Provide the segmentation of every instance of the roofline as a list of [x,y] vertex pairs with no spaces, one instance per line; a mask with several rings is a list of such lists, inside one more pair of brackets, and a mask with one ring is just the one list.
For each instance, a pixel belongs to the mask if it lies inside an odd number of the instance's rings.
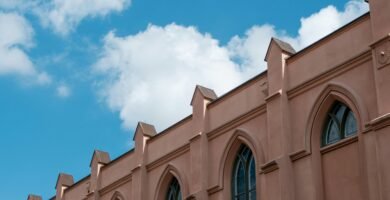
[[156,138],[160,137],[161,135],[165,135],[167,133],[171,130],[180,125],[181,125],[188,120],[192,118],[192,114],[191,114],[170,126],[162,131],[158,133],[154,136],[150,138],[147,142],[149,143],[149,142],[154,140]]
[[101,168],[101,170],[102,170],[107,167],[117,162],[126,156],[134,152],[134,148],[133,148],[128,151],[120,155],[114,159],[112,160]]
[[207,103],[207,107],[212,106],[217,103],[223,100],[223,99],[228,97],[238,90],[239,90],[244,87],[250,84],[259,78],[267,74],[267,70],[264,70],[264,71],[258,74],[241,84],[232,89],[226,93],[222,95],[213,101],[208,104]]
[[[339,33],[345,30],[351,26],[361,21],[365,18],[371,16],[369,11],[352,21],[343,26],[327,35],[317,41],[295,53],[290,56],[287,60],[295,59],[298,56],[300,56],[321,43]],[[217,103],[230,96],[235,92],[246,86],[250,84],[260,77],[261,77],[267,74],[267,70],[264,71],[255,76],[241,84],[207,104],[207,107],[212,106]],[[154,140],[154,138],[158,138],[159,136],[164,135],[174,128],[183,123],[189,119],[192,118],[192,114],[188,116],[170,126],[151,138],[148,142]],[[119,156],[108,163],[101,168],[103,169],[117,162],[123,158],[130,153],[134,152],[134,148],[133,148]],[[75,187],[87,179],[92,175],[88,174],[64,190],[66,191],[71,189]],[[51,200],[55,200],[56,196],[54,196],[49,199]]]
[[340,33],[344,31],[353,25],[359,23],[364,19],[367,17],[370,17],[370,13],[369,11],[363,14],[359,17],[352,21],[339,28],[325,36],[306,47],[297,52],[286,59],[287,61],[297,59],[298,56],[302,56],[305,53],[313,48],[317,47],[319,44],[329,39],[335,35]]
[[[84,181],[90,177],[90,174],[86,175],[88,176],[85,176],[70,186],[67,187],[64,191],[64,192],[71,189],[77,185]],[[54,195],[54,196],[50,198],[50,200],[54,200],[56,197],[56,195]]]

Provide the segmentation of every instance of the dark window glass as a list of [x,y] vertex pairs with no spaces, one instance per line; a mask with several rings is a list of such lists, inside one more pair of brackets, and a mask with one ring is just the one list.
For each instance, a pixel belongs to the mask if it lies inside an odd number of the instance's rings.
[[235,161],[233,169],[232,190],[232,199],[237,200],[256,200],[256,172],[255,161],[252,153],[250,149],[244,145],[242,145],[239,150]]
[[181,194],[180,186],[176,178],[174,178],[171,182],[169,186],[167,196],[167,200],[180,200],[182,199]]
[[322,147],[339,141],[340,140],[350,136],[356,135],[357,131],[357,124],[356,119],[352,111],[348,107],[338,101],[332,108],[328,114],[327,120],[324,128],[322,140]]
[[350,111],[347,116],[345,124],[345,135],[348,136],[355,134],[357,131],[357,126],[355,117],[353,113],[353,112]]

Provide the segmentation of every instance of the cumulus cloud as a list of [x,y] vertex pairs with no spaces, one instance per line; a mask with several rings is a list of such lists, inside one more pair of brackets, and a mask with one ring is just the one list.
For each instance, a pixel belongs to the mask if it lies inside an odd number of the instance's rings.
[[347,3],[343,11],[338,11],[337,8],[331,5],[324,8],[308,17],[300,18],[301,25],[298,31],[298,35],[295,37],[288,35],[286,31],[280,30],[269,24],[261,25],[256,25],[247,30],[244,36],[234,36],[230,41],[227,47],[232,58],[238,60],[242,68],[246,69],[247,73],[251,74],[256,71],[257,68],[265,69],[266,65],[264,61],[264,57],[269,44],[270,38],[275,37],[285,41],[289,43],[298,51],[322,38],[361,15],[368,11],[368,4],[361,1],[356,1],[352,0]]
[[41,18],[44,25],[51,27],[55,30],[54,31],[62,35],[66,35],[70,32],[74,30],[81,21],[86,18],[103,17],[112,12],[119,12],[125,9],[130,4],[130,0],[54,0],[47,3],[41,3],[36,12]]
[[66,98],[70,96],[71,94],[71,90],[68,85],[64,84],[60,84],[57,88],[56,90],[57,94],[58,97],[62,98]]
[[40,84],[47,84],[51,82],[50,76],[47,73],[38,71],[29,57],[26,53],[25,49],[31,48],[34,45],[32,40],[34,33],[33,29],[27,20],[22,16],[18,14],[14,13],[6,13],[0,12],[0,28],[1,32],[0,37],[0,75],[10,74],[19,76],[30,82],[34,82]]
[[120,111],[120,116],[123,120],[126,128],[134,127],[137,121],[144,121],[155,124],[160,128],[164,127],[189,113],[191,109],[189,105],[195,85],[200,84],[215,89],[218,93],[222,93],[243,81],[236,66],[229,58],[227,49],[219,46],[217,41],[207,34],[201,34],[193,27],[185,27],[174,24],[170,24],[165,27],[151,25],[143,32],[127,37],[118,37],[112,31],[104,39],[104,50],[99,61],[95,65],[95,71],[106,76],[105,81],[100,85],[102,94],[111,109]]
[[104,44],[103,51],[99,59],[94,66],[94,72],[101,75],[97,85],[101,96],[111,109],[119,112],[125,128],[133,128],[139,120],[154,124],[160,130],[168,126],[191,112],[190,101],[195,85],[199,84],[214,89],[219,95],[224,93],[251,77],[265,70],[264,56],[271,37],[277,37],[290,43],[298,50],[303,48],[321,38],[360,15],[368,10],[367,5],[360,1],[352,1],[346,4],[345,10],[339,11],[333,6],[329,6],[310,16],[301,19],[301,26],[296,37],[289,36],[285,31],[276,29],[273,25],[256,25],[246,31],[245,36],[234,36],[227,45],[222,45],[210,35],[201,33],[194,27],[186,27],[174,24],[170,24],[164,27],[149,25],[145,31],[125,37],[116,36],[114,32],[108,33],[103,40]]

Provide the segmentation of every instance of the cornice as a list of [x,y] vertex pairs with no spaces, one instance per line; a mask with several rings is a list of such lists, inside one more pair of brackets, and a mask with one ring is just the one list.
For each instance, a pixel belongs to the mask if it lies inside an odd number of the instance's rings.
[[356,26],[369,20],[370,16],[370,12],[367,12],[361,16],[345,25],[336,30],[331,33],[320,39],[314,43],[308,46],[296,53],[291,56],[286,60],[288,64],[297,60],[301,57],[306,55],[310,53],[312,49],[316,49],[317,48],[323,44],[348,31],[352,29]]
[[288,90],[287,93],[288,99],[292,99],[297,96],[303,93],[324,82],[329,80],[334,77],[352,69],[367,61],[371,60],[372,58],[371,49],[367,49],[355,56],[318,75]]

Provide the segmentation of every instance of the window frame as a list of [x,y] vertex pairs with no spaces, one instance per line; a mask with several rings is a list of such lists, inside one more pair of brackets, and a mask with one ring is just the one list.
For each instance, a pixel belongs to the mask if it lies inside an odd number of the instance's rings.
[[[179,182],[174,176],[171,181],[169,183],[168,188],[166,194],[166,200],[181,200],[183,199],[180,184]],[[172,192],[173,192],[173,199],[171,199],[169,198]]]
[[[354,113],[353,110],[343,103],[342,103],[338,101],[334,103],[333,104],[329,110],[326,115],[327,115],[325,122],[322,129],[321,143],[321,147],[325,147],[339,142],[347,138],[349,138],[354,136],[358,134],[358,122]],[[331,127],[331,123],[335,123],[337,127],[338,131],[337,133],[339,137],[339,138],[334,141],[329,142],[329,136]],[[355,130],[347,135],[346,127],[346,123],[350,114],[352,114],[353,119],[355,124]],[[344,110],[342,114],[341,121],[339,120],[337,116],[336,116],[341,109],[345,109]]]
[[[232,170],[231,191],[231,199],[233,200],[237,200],[242,195],[244,195],[244,200],[249,200],[251,194],[254,194],[256,197],[256,178],[257,180],[256,173],[256,163],[254,155],[251,149],[247,146],[243,144],[239,147],[239,149],[235,157]],[[240,161],[244,166],[244,177],[242,181],[244,185],[244,191],[240,193],[236,191],[238,187],[236,185],[238,181],[238,176],[236,176],[237,172],[238,171],[240,166]],[[250,186],[251,176],[255,176],[255,180],[253,188],[250,188]],[[250,169],[252,161],[255,169],[253,170]],[[246,159],[244,155],[247,151],[247,154],[249,151],[249,154]]]

